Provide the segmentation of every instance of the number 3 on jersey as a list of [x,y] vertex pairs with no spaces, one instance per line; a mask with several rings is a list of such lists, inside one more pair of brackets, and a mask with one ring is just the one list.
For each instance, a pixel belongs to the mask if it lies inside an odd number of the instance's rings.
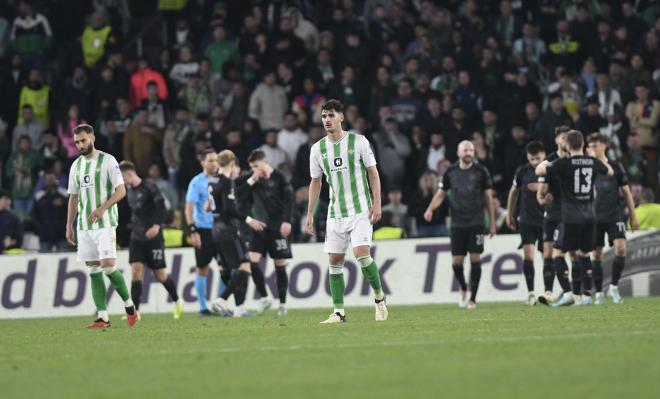
[[574,194],[587,194],[591,192],[592,188],[592,182],[593,168],[581,168],[575,170],[574,175]]

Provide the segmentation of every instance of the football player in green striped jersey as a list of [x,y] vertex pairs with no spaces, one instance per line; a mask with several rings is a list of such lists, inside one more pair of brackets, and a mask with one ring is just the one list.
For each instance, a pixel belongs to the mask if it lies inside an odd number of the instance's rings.
[[321,178],[324,174],[330,188],[330,201],[328,211],[324,249],[329,256],[329,280],[334,309],[333,313],[323,323],[329,324],[345,322],[344,297],[345,283],[343,273],[346,249],[350,244],[364,276],[374,290],[375,298],[375,320],[384,321],[389,317],[377,263],[371,258],[370,251],[373,230],[372,224],[377,223],[381,216],[381,186],[375,158],[368,141],[363,135],[343,130],[344,110],[343,104],[336,100],[329,100],[322,106],[321,117],[326,135],[312,146],[310,153],[310,172],[311,178],[306,226],[306,230],[310,235],[314,235],[314,224],[313,215],[319,199],[321,187]]
[[[77,258],[89,267],[93,299],[98,313],[97,319],[88,325],[88,328],[105,328],[110,326],[106,300],[106,289],[102,274],[107,276],[114,288],[123,300],[129,326],[134,326],[139,320],[122,273],[115,268],[116,250],[116,228],[118,224],[118,213],[117,204],[127,193],[117,161],[112,155],[95,149],[94,145],[95,137],[93,128],[85,123],[76,127],[73,132],[74,142],[81,155],[73,162],[69,175],[68,191],[69,197],[66,231],[67,240],[77,247]],[[74,233],[74,227],[77,231],[77,237]]]

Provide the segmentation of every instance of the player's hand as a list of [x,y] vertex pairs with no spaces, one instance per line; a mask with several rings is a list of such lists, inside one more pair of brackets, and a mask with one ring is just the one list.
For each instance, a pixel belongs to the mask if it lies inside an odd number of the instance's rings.
[[543,198],[543,205],[547,205],[551,204],[554,200],[554,198],[551,193],[546,193],[544,197]]
[[209,212],[210,210],[210,204],[207,200],[204,204],[203,208],[205,212]]
[[427,209],[424,213],[424,220],[428,221],[426,222],[431,222],[431,221],[433,217],[433,211],[429,209]]
[[160,225],[155,224],[150,228],[147,230],[145,234],[147,239],[151,240],[152,238],[156,237],[160,230]]
[[281,225],[280,230],[281,235],[285,238],[289,236],[291,232],[292,228],[291,224],[287,222],[283,222]]
[[306,219],[305,225],[305,229],[306,231],[309,235],[313,236],[315,235],[314,226],[314,220],[313,216],[309,215],[308,215]]
[[515,231],[517,230],[515,224],[513,222],[512,218],[509,216],[507,216],[506,221],[507,226],[513,231]]
[[370,211],[370,215],[371,223],[374,224],[378,223],[382,216],[382,212],[381,207],[380,205],[373,205]]
[[201,247],[201,238],[199,233],[195,232],[194,232],[190,234],[191,242],[194,248],[200,249]]
[[75,246],[76,244],[73,227],[71,226],[66,226],[66,238],[69,243]]
[[491,221],[489,228],[489,237],[492,238],[496,233],[496,225],[495,223]]
[[253,230],[258,231],[263,231],[266,226],[266,224],[258,220],[251,218],[249,218],[247,222],[247,223]]
[[632,218],[631,217],[630,226],[632,231],[634,231],[638,230],[640,226],[639,223],[639,222],[636,217]]
[[100,219],[102,218],[105,211],[103,208],[100,207],[91,212],[91,213],[88,219],[91,224],[95,223]]

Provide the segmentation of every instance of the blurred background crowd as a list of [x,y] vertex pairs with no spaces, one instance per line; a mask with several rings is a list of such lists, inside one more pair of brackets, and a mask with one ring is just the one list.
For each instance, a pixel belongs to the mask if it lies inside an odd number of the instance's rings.
[[[610,139],[609,155],[623,162],[637,203],[653,203],[658,192],[658,123],[660,109],[660,2],[652,0],[480,0],[225,0],[5,0],[0,6],[0,251],[22,248],[46,251],[67,249],[65,234],[68,168],[78,154],[69,132],[77,123],[89,123],[96,129],[96,147],[135,164],[140,175],[158,184],[168,200],[170,230],[184,232],[181,214],[188,181],[201,171],[198,156],[205,148],[232,149],[245,169],[247,154],[257,147],[265,151],[269,161],[289,178],[295,190],[294,242],[323,240],[324,204],[317,210],[318,234],[309,238],[302,229],[306,209],[310,146],[324,134],[320,122],[320,105],[332,97],[346,104],[345,127],[368,136],[378,159],[383,184],[384,216],[382,226],[395,228],[394,236],[417,237],[447,234],[448,207],[438,208],[431,223],[421,217],[445,170],[456,158],[457,143],[467,138],[475,143],[477,159],[491,171],[498,197],[497,224],[505,232],[505,202],[516,168],[526,161],[525,144],[532,140],[542,140],[549,153],[555,150],[554,127],[567,124],[585,133],[600,132]],[[124,201],[120,207],[119,245],[127,246],[130,212]],[[383,236],[392,237],[391,228]]]

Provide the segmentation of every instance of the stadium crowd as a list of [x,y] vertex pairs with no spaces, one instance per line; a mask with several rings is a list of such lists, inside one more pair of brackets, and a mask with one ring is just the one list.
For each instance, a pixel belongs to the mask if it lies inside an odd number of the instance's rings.
[[[446,168],[456,160],[457,143],[467,138],[474,142],[477,160],[490,170],[499,200],[496,215],[500,232],[506,232],[504,204],[517,167],[526,161],[525,146],[530,140],[542,140],[548,153],[554,151],[554,127],[567,124],[587,134],[598,131],[610,140],[609,156],[621,160],[629,177],[636,203],[651,205],[659,193],[657,152],[660,112],[660,3],[652,0],[544,0],[533,2],[517,0],[466,1],[452,0],[247,0],[241,1],[157,0],[9,0],[0,4],[0,252],[23,247],[45,251],[68,249],[65,238],[67,170],[78,155],[70,131],[81,122],[95,126],[97,148],[134,163],[138,174],[157,184],[167,199],[172,229],[183,230],[181,212],[188,181],[201,171],[199,156],[206,148],[233,150],[244,169],[251,149],[262,148],[269,162],[285,174],[295,189],[294,242],[323,239],[323,227],[314,238],[304,232],[311,145],[325,134],[320,123],[320,105],[332,97],[346,104],[345,126],[369,137],[379,163],[385,202],[381,234],[376,229],[375,238],[446,235],[448,211],[444,204],[429,223],[422,216]],[[128,246],[130,213],[124,200],[120,208],[119,245]],[[154,22],[160,24],[157,44],[136,50],[136,41],[149,34]],[[24,230],[39,238],[38,243],[23,242]],[[646,207],[658,223],[660,206]],[[316,220],[324,220],[323,205]]]

